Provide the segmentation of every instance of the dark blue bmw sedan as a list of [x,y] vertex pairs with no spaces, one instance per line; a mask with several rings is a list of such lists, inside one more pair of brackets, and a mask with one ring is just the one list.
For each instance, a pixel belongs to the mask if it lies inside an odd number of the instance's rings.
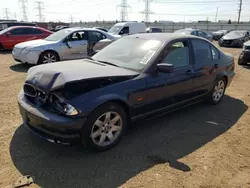
[[114,42],[99,52],[91,58],[37,66],[30,69],[22,90],[19,94],[18,99],[20,110],[24,123],[30,131],[51,142],[66,144],[75,139],[80,140],[86,147],[99,151],[104,151],[116,145],[123,135],[128,123],[137,119],[162,114],[206,99],[212,104],[217,104],[222,100],[226,88],[230,83],[234,75],[234,59],[232,55],[223,53],[207,40],[193,36],[177,34],[158,33],[156,34],[141,34],[124,37]]

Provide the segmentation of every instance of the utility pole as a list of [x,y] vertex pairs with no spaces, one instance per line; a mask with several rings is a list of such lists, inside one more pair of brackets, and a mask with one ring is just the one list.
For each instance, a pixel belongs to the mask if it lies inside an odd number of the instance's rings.
[[219,8],[217,6],[215,18],[215,22],[217,22],[218,10]]
[[43,6],[43,2],[41,1],[37,1],[35,2],[37,5],[36,9],[38,10],[38,15],[37,15],[39,18],[39,22],[43,22],[44,15],[43,17],[42,10],[44,9]]
[[145,3],[145,7],[144,11],[140,12],[144,14],[144,21],[146,22],[150,22],[150,14],[154,14],[153,13],[150,9],[150,3],[154,0],[143,0]]
[[127,0],[121,0],[121,4],[120,4],[116,6],[121,8],[120,13],[120,19],[121,21],[125,21],[128,20],[128,10],[126,9],[131,8],[127,3]]
[[14,19],[17,20],[17,16],[15,11],[14,14]]
[[71,14],[70,18],[72,24],[73,22],[73,16]]
[[21,2],[21,6],[22,20],[24,21],[28,21],[27,12],[27,5],[26,7],[27,0],[19,0],[20,4]]
[[239,0],[239,4],[238,15],[238,25],[240,22],[240,20],[242,8],[242,0]]
[[9,9],[8,8],[4,8],[5,18],[7,20],[9,20]]

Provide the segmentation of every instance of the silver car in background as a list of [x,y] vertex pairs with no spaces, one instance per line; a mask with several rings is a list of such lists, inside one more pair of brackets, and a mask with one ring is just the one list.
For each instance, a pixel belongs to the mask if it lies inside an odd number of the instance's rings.
[[22,63],[35,64],[41,64],[50,63],[63,60],[67,60],[84,58],[93,55],[93,48],[95,45],[95,50],[99,50],[103,48],[112,42],[119,38],[101,30],[96,29],[80,28],[67,28],[54,33],[48,37],[44,39],[40,40],[36,40],[20,43],[15,46],[12,52],[13,58],[17,61]]
[[211,43],[213,40],[213,36],[205,32],[198,29],[192,28],[188,28],[184,29],[178,30],[173,33],[177,33],[184,34],[192,35],[204,38],[210,41]]

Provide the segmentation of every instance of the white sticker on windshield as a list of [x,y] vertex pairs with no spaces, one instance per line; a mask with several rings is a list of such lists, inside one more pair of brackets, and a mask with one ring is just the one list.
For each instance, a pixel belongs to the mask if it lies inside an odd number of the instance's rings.
[[149,51],[148,52],[143,58],[140,62],[142,64],[146,65],[151,59],[155,53],[157,51],[151,50]]

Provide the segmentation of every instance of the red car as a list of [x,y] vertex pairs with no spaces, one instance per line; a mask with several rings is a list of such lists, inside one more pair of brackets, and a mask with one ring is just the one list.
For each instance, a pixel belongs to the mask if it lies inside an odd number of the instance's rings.
[[0,31],[0,49],[12,49],[16,44],[27,41],[38,39],[42,39],[48,37],[52,32],[48,30],[39,27],[27,26],[13,26]]

